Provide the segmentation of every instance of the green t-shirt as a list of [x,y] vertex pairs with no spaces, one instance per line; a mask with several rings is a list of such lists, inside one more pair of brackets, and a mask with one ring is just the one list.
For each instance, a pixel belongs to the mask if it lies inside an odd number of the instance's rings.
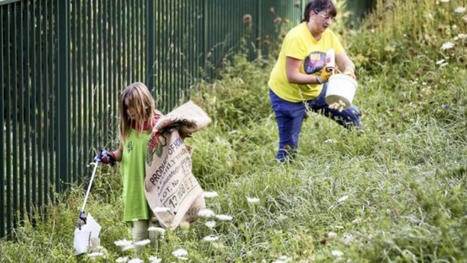
[[336,55],[345,51],[336,35],[328,29],[323,32],[320,40],[317,42],[308,29],[306,23],[303,22],[292,29],[288,32],[282,44],[278,59],[270,75],[268,85],[273,90],[276,95],[285,100],[292,102],[299,102],[316,98],[320,93],[322,89],[322,84],[295,84],[288,81],[286,74],[286,57],[290,57],[303,61],[299,72],[310,74],[319,75],[320,71],[325,64],[326,57],[326,53],[330,48],[334,49]]
[[150,210],[147,203],[145,195],[145,159],[148,141],[149,141],[151,131],[144,131],[140,133],[133,129],[132,128],[129,135],[126,139],[123,145],[123,150],[122,159],[120,164],[120,168],[123,184],[123,194],[124,210],[123,221],[144,220],[150,219]]

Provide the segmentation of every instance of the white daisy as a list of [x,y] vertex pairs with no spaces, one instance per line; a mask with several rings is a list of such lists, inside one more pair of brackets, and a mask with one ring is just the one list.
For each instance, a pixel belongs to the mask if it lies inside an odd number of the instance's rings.
[[325,143],[336,143],[338,142],[334,139],[328,139],[323,142]]
[[101,252],[94,252],[86,255],[89,257],[101,257],[105,255]]
[[454,47],[454,43],[450,42],[446,42],[442,44],[441,49],[442,50],[446,50],[450,49]]
[[188,253],[187,250],[183,249],[184,248],[181,248],[177,249],[174,251],[172,253],[173,256],[178,258],[185,257],[189,254]]
[[144,263],[144,261],[142,259],[138,258],[133,258],[135,259],[131,259],[131,260],[127,262],[130,263]]
[[122,248],[122,251],[126,251],[131,250],[135,248],[135,245],[133,244],[131,244]]
[[202,240],[202,241],[209,242],[214,242],[218,240],[219,238],[218,236],[212,235],[207,235],[209,236],[205,236]]
[[150,263],[159,263],[163,260],[162,259],[157,257],[158,256],[150,256],[149,259]]
[[336,233],[331,231],[332,232],[328,232],[326,235],[328,239],[328,240],[332,240],[336,238],[337,236],[337,234]]
[[464,7],[458,7],[453,11],[456,13],[457,13],[461,14],[465,12],[466,8]]
[[142,247],[148,244],[150,244],[150,240],[148,239],[143,239],[145,240],[138,241],[133,244],[137,247]]
[[233,217],[229,215],[219,214],[220,215],[216,215],[216,218],[221,221],[228,221],[232,220]]
[[208,221],[206,222],[205,223],[205,224],[207,227],[212,229],[213,228],[216,226],[216,222],[214,221]]
[[362,219],[358,217],[354,219],[354,221],[353,219],[351,223],[354,224],[358,224],[362,222]]
[[168,212],[170,211],[170,208],[166,207],[156,207],[154,210],[155,213],[159,213]]
[[343,252],[339,250],[333,250],[332,249],[331,254],[336,257],[340,257],[343,256]]
[[461,34],[458,34],[455,38],[454,36],[453,40],[457,41],[457,40],[466,38],[467,36],[467,34],[459,33]]
[[114,242],[115,245],[120,247],[124,247],[128,246],[132,244],[132,241],[131,241],[124,239],[122,240],[118,240]]
[[346,195],[337,200],[338,203],[341,203],[347,200],[348,199],[348,195]]
[[353,242],[354,238],[351,234],[348,234],[344,235],[344,236],[342,241],[344,245],[348,246]]
[[443,59],[440,60],[435,63],[438,65],[439,65],[445,62],[445,60]]
[[205,198],[213,198],[218,196],[218,193],[214,191],[211,192],[205,191],[203,194]]
[[166,234],[165,233],[165,229],[160,227],[158,227],[152,226],[148,228],[148,231],[151,232],[156,232],[162,235]]
[[291,261],[293,260],[289,257],[285,256],[281,256],[276,260],[272,262],[275,263],[286,263]]
[[128,257],[120,257],[116,259],[116,262],[119,263],[126,263],[128,261]]
[[444,3],[448,3],[450,1],[448,0],[440,0],[440,2]]
[[247,197],[247,199],[248,203],[255,204],[255,203],[259,203],[260,201],[260,199],[255,197]]
[[198,213],[198,216],[201,217],[209,218],[215,216],[215,214],[211,209],[203,208],[204,209],[200,209]]

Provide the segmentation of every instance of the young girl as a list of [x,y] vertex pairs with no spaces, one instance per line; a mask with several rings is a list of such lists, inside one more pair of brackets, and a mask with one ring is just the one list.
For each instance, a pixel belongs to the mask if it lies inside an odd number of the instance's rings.
[[111,152],[105,150],[99,153],[95,158],[95,162],[108,163],[112,165],[117,161],[121,162],[120,168],[123,184],[123,193],[124,209],[123,220],[126,222],[132,222],[133,226],[132,233],[134,241],[143,240],[149,238],[154,243],[155,237],[149,235],[148,228],[151,222],[153,215],[146,200],[144,188],[145,180],[145,157],[148,143],[152,128],[161,116],[159,112],[155,110],[154,101],[147,87],[142,82],[136,82],[125,88],[121,94],[119,105],[120,133],[120,145],[117,151]]

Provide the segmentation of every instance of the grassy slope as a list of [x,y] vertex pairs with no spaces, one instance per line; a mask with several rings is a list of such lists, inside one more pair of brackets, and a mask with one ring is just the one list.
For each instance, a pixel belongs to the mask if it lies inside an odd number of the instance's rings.
[[[210,230],[199,221],[187,229],[168,233],[156,253],[147,248],[142,259],[154,254],[173,262],[172,251],[180,246],[188,250],[190,260],[195,262],[272,261],[284,254],[296,261],[345,261],[349,258],[356,262],[402,261],[464,261],[467,248],[466,223],[466,97],[465,39],[452,40],[466,27],[461,16],[453,13],[454,2],[444,6],[421,0],[416,4],[382,4],[360,30],[343,32],[350,53],[358,66],[359,89],[354,102],[364,113],[365,133],[360,136],[342,129],[330,120],[314,114],[305,122],[302,131],[298,159],[291,165],[279,165],[273,160],[277,142],[276,124],[269,105],[266,84],[273,60],[257,61],[249,64],[241,55],[227,68],[222,80],[201,85],[194,99],[215,119],[210,128],[198,133],[188,142],[196,148],[193,157],[194,171],[205,189],[218,191],[220,196],[207,202],[215,212],[233,215],[233,222],[219,222],[215,230]],[[1,262],[76,262],[71,241],[78,208],[83,198],[83,189],[75,188],[67,194],[64,202],[50,209],[48,223],[20,228],[16,242],[0,241]],[[120,182],[117,170],[101,170],[90,199],[88,209],[103,227],[102,244],[108,251],[107,258],[96,261],[113,261],[124,254],[112,244],[114,240],[132,237],[127,227],[121,222]],[[221,240],[214,244],[199,242],[203,237],[212,233],[220,234]],[[446,41],[453,41],[454,48],[443,51],[439,47]],[[246,196],[260,198],[260,204],[253,205],[247,203]],[[325,242],[323,237],[330,231],[337,233],[337,238]],[[449,64],[442,67],[434,63],[444,58]],[[333,249],[344,253],[340,259],[332,254]]]

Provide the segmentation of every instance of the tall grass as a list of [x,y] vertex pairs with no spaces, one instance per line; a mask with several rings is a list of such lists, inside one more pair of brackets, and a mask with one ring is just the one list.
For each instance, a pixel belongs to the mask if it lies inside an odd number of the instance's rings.
[[[187,249],[190,262],[271,262],[285,256],[293,262],[348,262],[465,262],[467,249],[466,136],[466,86],[465,37],[457,36],[465,31],[464,15],[452,12],[461,2],[437,3],[430,0],[413,1],[380,1],[375,11],[365,20],[362,28],[342,32],[350,54],[357,65],[359,88],[354,102],[363,112],[364,133],[360,135],[345,130],[330,120],[315,114],[306,120],[302,129],[298,156],[294,163],[281,165],[274,161],[278,138],[275,121],[268,101],[267,82],[274,59],[264,58],[249,63],[244,55],[237,56],[219,79],[210,83],[200,83],[192,99],[203,107],[213,119],[213,124],[186,141],[194,147],[193,170],[205,190],[218,191],[219,197],[207,200],[207,206],[216,212],[233,216],[233,221],[218,221],[213,231],[205,226],[202,218],[187,228],[167,233],[156,249],[147,248],[139,254],[123,252],[112,243],[117,240],[131,237],[128,226],[121,222],[122,208],[120,193],[120,177],[116,168],[102,168],[97,177],[87,209],[102,226],[101,243],[107,250],[105,258],[90,259],[85,256],[77,258],[73,256],[72,238],[79,207],[83,199],[83,187],[74,187],[58,205],[49,207],[46,221],[33,227],[27,223],[16,231],[14,240],[0,242],[1,262],[67,262],[84,261],[113,262],[123,254],[148,260],[149,256],[156,255],[166,262],[176,261],[170,252],[181,247]],[[201,242],[202,237],[214,233],[221,238],[213,243]],[[442,50],[440,46],[449,41],[455,44],[453,48]],[[248,203],[246,197],[260,198],[259,204]]]

